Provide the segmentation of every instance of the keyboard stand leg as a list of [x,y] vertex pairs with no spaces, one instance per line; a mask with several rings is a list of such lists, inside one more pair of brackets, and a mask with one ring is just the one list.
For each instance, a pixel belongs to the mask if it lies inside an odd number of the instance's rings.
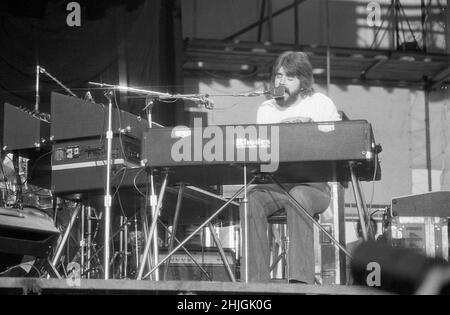
[[248,205],[247,184],[247,167],[248,166],[244,165],[244,186],[245,184],[244,193],[244,197],[242,201],[244,205],[244,224],[243,239],[245,252],[243,254],[245,259],[244,260],[244,271],[245,269],[244,279],[245,283],[249,283],[248,264]]
[[359,218],[361,225],[362,232],[364,241],[373,240],[374,238],[373,232],[370,224],[366,224],[370,222],[370,215],[367,208],[363,192],[361,188],[360,183],[356,176],[352,163],[350,163],[350,167],[352,183],[353,190],[356,202]]
[[[154,254],[154,260],[155,264],[159,267],[158,260],[158,242],[156,226],[158,221],[159,213],[162,205],[163,199],[167,185],[168,179],[168,171],[166,171],[164,179],[160,190],[160,194],[157,201],[156,211],[152,215],[152,223],[148,235],[148,237],[143,256],[138,275],[137,280],[141,280],[142,276],[148,256],[152,239],[154,237],[154,248],[156,248],[156,252]],[[155,275],[155,280],[159,281],[159,276],[157,272]]]
[[[172,251],[174,243],[177,228],[179,215],[181,207],[182,200],[184,188],[184,184],[182,183],[179,188],[177,200],[174,217],[172,227],[172,232],[170,238],[168,249],[168,252]],[[164,268],[164,272],[163,279],[166,280],[167,273],[170,262],[170,258],[169,258],[166,263]]]
[[215,233],[213,225],[209,221],[208,226],[209,228],[212,236],[219,250],[219,253],[221,257],[225,268],[232,282],[236,282],[236,280],[235,276],[232,271],[220,241]]
[[177,246],[162,260],[151,269],[147,274],[142,277],[137,279],[144,279],[156,270],[164,263],[176,252],[202,229],[218,215],[242,193],[256,180],[256,176],[240,189],[223,205],[203,223],[184,240]]
[[[62,252],[66,245],[72,229],[75,222],[82,206],[81,205],[77,205],[75,209],[73,211],[71,218],[62,238],[57,247],[56,252],[53,259],[52,258],[51,264],[56,271],[56,269],[57,265],[61,257]],[[49,279],[51,275],[49,273],[48,277]]]
[[338,240],[337,240],[318,222],[308,213],[306,209],[304,209],[302,205],[294,198],[293,198],[287,190],[275,177],[271,176],[272,181],[274,182],[297,207],[293,207],[300,215],[305,216],[315,224],[330,240],[350,258],[352,259],[351,255],[342,244],[340,244]]

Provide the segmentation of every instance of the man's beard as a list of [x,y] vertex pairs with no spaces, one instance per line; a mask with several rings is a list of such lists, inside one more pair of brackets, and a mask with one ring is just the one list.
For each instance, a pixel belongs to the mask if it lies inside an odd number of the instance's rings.
[[279,99],[275,99],[277,104],[280,106],[282,106],[287,107],[285,106],[290,106],[296,103],[299,98],[299,97],[301,94],[301,90],[300,88],[292,92],[287,88],[285,88],[285,95],[284,97]]

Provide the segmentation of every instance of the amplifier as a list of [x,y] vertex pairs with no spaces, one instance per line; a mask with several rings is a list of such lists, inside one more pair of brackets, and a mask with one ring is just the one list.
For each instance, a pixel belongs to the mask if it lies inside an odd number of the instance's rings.
[[437,191],[419,194],[397,197],[393,198],[391,208],[392,212],[395,216],[422,217],[426,216],[431,217],[450,217],[450,191]]
[[448,218],[432,217],[414,217],[398,216],[392,218],[386,234],[388,240],[391,245],[395,247],[407,248],[430,257],[439,257],[448,261],[449,257]]
[[[94,103],[70,96],[68,96],[53,92],[51,95],[51,111],[52,117],[51,134],[54,141],[68,140],[89,137],[94,137],[106,133],[108,126],[108,108],[101,104]],[[112,113],[112,129],[114,134],[123,133],[135,138],[141,138],[142,133],[148,126],[148,121],[125,111],[113,108]]]
[[[178,280],[201,281],[206,281],[210,280],[215,281],[231,281],[219,253],[218,249],[214,248],[196,249],[189,249],[188,247],[189,252],[197,262],[209,275],[210,279],[205,275],[185,252],[178,252],[172,255],[165,280]],[[224,249],[226,258],[234,275],[236,276],[236,267],[235,254],[232,249]],[[167,250],[164,249],[160,249],[160,261],[167,256]],[[164,271],[164,263],[159,271],[162,280],[163,279]]]
[[20,151],[23,156],[30,158],[34,155],[40,155],[36,151],[43,148],[49,148],[50,126],[49,115],[36,113],[32,111],[5,103],[4,106],[4,116],[3,149],[6,151]]
[[405,247],[414,250],[431,257],[440,257],[448,260],[449,256],[448,219],[450,216],[450,191],[439,191],[420,194],[392,198],[391,208],[391,212],[389,216],[389,224],[386,235],[392,246]]
[[[51,183],[52,189],[56,194],[75,193],[97,190],[101,190],[106,187],[107,147],[106,139],[94,138],[83,138],[59,142],[54,144],[51,160]],[[123,168],[129,169],[139,167],[140,159],[140,141],[132,137],[124,135],[120,137],[117,135],[113,137],[112,146],[113,177],[115,172],[121,172]]]

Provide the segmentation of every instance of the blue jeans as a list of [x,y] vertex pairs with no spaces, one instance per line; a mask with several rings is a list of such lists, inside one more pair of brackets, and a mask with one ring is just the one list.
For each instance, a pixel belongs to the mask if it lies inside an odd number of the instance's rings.
[[[249,282],[268,282],[270,278],[270,254],[267,217],[282,209],[286,210],[289,241],[288,255],[289,273],[289,279],[301,281],[312,284],[314,283],[315,266],[314,251],[313,224],[310,219],[294,210],[295,206],[281,190],[280,188],[274,185],[258,185],[250,190],[248,194],[248,231],[242,227],[243,241],[247,231],[248,235],[248,258],[243,254],[241,265],[241,279],[244,280],[245,274],[245,259],[248,259],[248,269]],[[325,184],[297,185],[290,189],[290,194],[313,216],[326,210],[330,202],[330,190],[329,185]],[[241,225],[244,221],[244,204],[241,204],[240,209]],[[243,242],[243,253],[245,253],[245,242]]]

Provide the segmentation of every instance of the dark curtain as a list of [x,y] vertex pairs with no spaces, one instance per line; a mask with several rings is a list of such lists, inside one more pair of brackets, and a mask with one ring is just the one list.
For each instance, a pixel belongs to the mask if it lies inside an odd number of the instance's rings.
[[[81,7],[81,26],[69,27],[65,21],[70,12],[66,10],[66,5],[71,1],[45,0],[8,0],[0,3],[0,105],[8,102],[14,105],[34,108],[35,101],[36,65],[39,64],[82,99],[89,90],[97,103],[107,103],[102,91],[88,85],[89,80],[111,84],[123,84],[148,90],[176,93],[182,92],[175,88],[179,83],[181,51],[179,41],[181,37],[179,6],[179,0],[115,0],[77,1]],[[46,75],[40,74],[40,111],[49,112],[50,91],[66,92]],[[166,125],[175,125],[176,119],[177,103],[171,105],[155,106],[153,114],[154,120]],[[121,107],[136,114],[143,114],[144,97],[130,93],[119,95],[118,99]]]

